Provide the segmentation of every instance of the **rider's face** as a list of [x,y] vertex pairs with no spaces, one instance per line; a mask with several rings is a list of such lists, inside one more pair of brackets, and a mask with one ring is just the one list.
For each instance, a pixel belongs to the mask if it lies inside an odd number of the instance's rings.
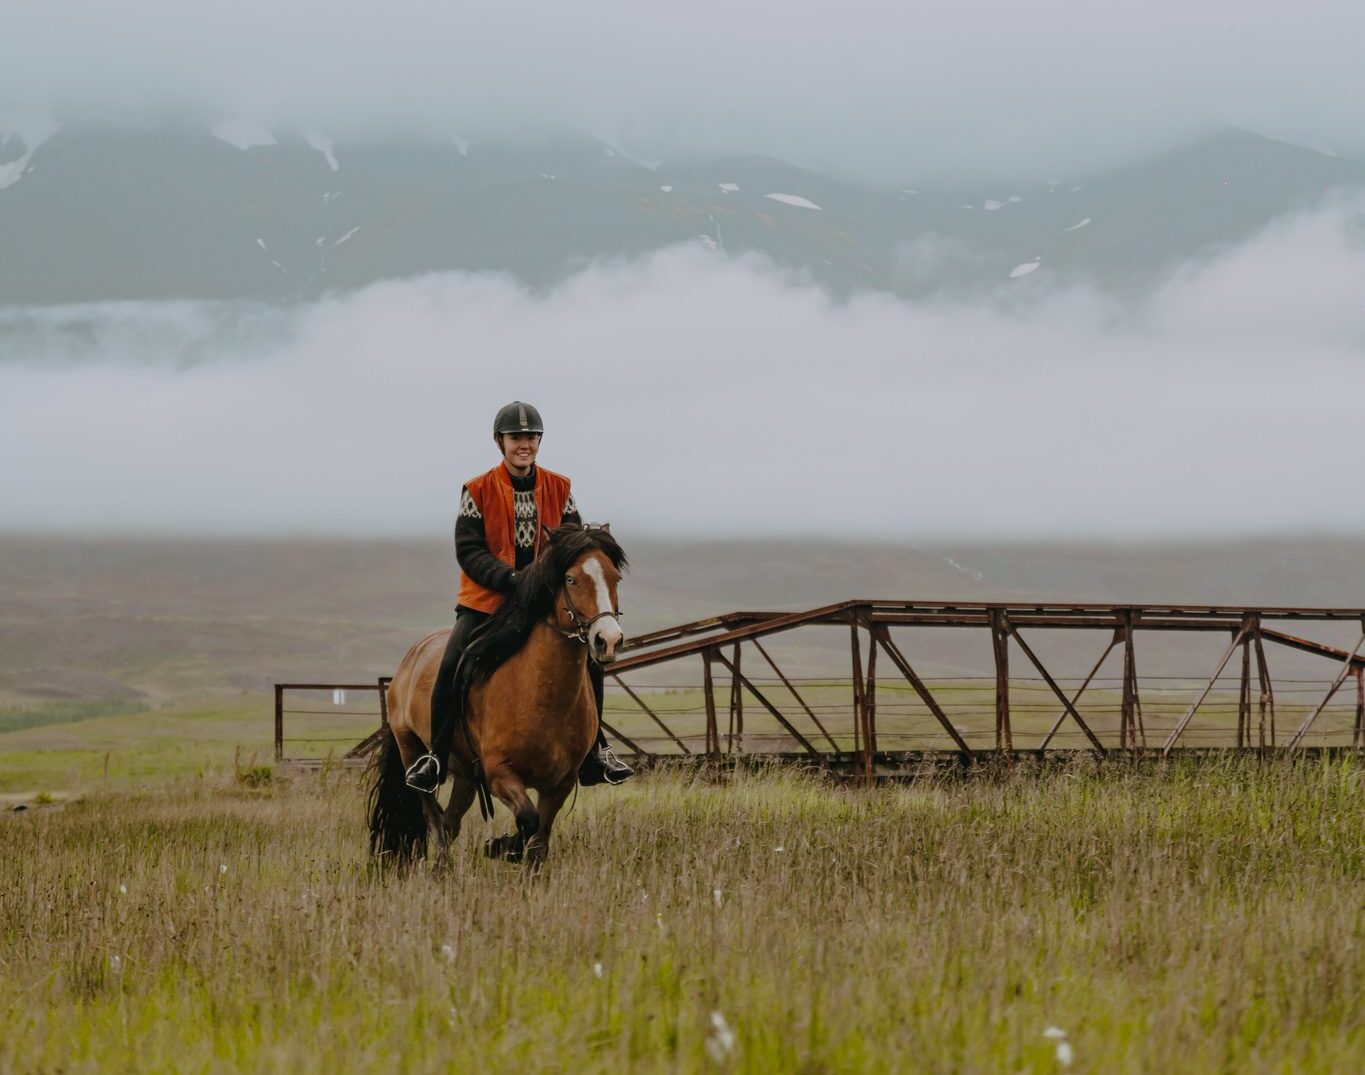
[[501,434],[500,443],[506,464],[510,472],[519,477],[524,477],[529,471],[536,458],[541,438],[540,434],[516,434]]

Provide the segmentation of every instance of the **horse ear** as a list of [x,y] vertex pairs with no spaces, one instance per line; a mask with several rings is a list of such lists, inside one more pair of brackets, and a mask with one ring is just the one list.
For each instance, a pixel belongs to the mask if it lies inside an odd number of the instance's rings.
[[543,546],[548,546],[552,539],[553,533],[547,525],[541,524],[541,530],[540,539]]
[[610,534],[610,523],[602,523],[598,528],[602,533]]

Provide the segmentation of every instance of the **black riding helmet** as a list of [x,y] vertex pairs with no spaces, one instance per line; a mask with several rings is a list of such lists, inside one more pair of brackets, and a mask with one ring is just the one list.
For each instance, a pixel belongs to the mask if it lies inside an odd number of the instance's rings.
[[493,431],[495,438],[502,434],[543,434],[543,423],[539,412],[533,405],[519,401],[514,401],[500,408],[495,418]]

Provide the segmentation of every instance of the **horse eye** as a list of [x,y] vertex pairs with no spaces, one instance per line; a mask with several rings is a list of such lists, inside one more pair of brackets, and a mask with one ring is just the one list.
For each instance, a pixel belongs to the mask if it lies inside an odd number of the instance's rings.
[[576,585],[574,578],[570,575],[566,575],[566,581],[565,579],[567,585]]

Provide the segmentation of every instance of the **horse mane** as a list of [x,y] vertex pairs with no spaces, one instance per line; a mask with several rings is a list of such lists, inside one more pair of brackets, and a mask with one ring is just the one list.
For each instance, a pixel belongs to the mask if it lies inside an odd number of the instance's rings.
[[486,679],[524,645],[536,624],[546,619],[553,607],[569,567],[586,551],[601,551],[618,571],[626,570],[629,563],[624,552],[606,527],[565,524],[552,531],[538,558],[518,575],[514,590],[477,633],[466,649],[460,667],[459,696],[475,683]]

